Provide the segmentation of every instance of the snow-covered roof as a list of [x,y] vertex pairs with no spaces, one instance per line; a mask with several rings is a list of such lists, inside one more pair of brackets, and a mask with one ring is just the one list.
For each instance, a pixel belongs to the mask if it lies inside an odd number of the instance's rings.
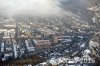
[[85,47],[85,43],[83,43],[80,47],[80,48],[84,48]]
[[94,47],[98,47],[99,45],[97,42],[91,41],[89,43],[90,48],[91,46]]
[[84,54],[90,54],[92,52],[88,49],[86,49],[85,51],[84,49]]
[[57,62],[55,58],[51,58],[51,60],[49,60],[49,64],[50,63],[53,65],[57,65]]
[[46,62],[40,63],[40,64],[44,66],[45,65],[47,65],[47,63]]
[[75,63],[74,59],[70,59],[68,62],[68,64],[72,64]]
[[79,61],[80,57],[74,57],[75,62],[76,61]]

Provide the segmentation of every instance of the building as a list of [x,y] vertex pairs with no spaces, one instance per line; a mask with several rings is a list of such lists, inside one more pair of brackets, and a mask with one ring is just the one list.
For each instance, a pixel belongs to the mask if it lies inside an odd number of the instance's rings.
[[35,47],[38,48],[46,48],[50,47],[51,43],[49,40],[37,40],[35,44]]

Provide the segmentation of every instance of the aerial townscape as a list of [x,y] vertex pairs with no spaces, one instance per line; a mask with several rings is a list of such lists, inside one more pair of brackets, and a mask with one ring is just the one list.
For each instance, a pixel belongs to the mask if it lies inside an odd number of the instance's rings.
[[[100,66],[100,2],[98,1],[94,2],[96,1],[92,0],[88,2],[88,0],[83,2],[82,0],[79,0],[83,3],[87,3],[88,5],[85,6],[89,6],[85,9],[87,10],[81,9],[84,7],[80,6],[83,4],[79,4],[77,5],[78,1],[76,0],[75,1],[76,4],[72,5],[74,3],[73,0],[71,0],[67,2],[63,0],[61,2],[61,3],[66,5],[62,6],[60,6],[58,7],[66,8],[67,11],[63,11],[62,15],[58,15],[56,12],[57,15],[50,15],[54,13],[49,13],[51,14],[47,16],[45,12],[42,13],[46,15],[41,15],[42,11],[38,13],[39,15],[28,14],[28,15],[24,13],[24,9],[22,14],[18,13],[16,16],[16,14],[7,16],[0,13],[0,66]],[[0,8],[1,10],[1,6],[0,4]],[[10,10],[8,11],[10,14]],[[8,10],[10,8],[9,6]],[[17,9],[18,8],[14,9],[17,10]],[[7,12],[3,12],[6,13],[8,13]],[[45,1],[47,0],[42,0]],[[44,1],[42,4],[43,5]],[[4,3],[7,4],[9,3]],[[70,3],[72,4],[67,4]],[[89,4],[91,4],[92,2],[92,5]],[[78,6],[78,7],[74,7],[77,6]],[[28,0],[24,0],[26,1]]]

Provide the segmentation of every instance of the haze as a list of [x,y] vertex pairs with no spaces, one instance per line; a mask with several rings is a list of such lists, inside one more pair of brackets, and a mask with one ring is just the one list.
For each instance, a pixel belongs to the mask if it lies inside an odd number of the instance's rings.
[[[31,15],[29,14],[34,15],[60,15],[64,14],[65,10],[61,7],[59,7],[63,5],[62,2],[68,3],[66,2],[69,1],[75,1],[73,0],[0,0],[0,13],[5,14],[11,16],[19,14],[26,14]],[[84,3],[85,5],[89,4],[93,2],[93,3],[97,0],[74,0],[76,1],[80,1]],[[73,5],[75,4],[70,4]]]
[[41,14],[48,15],[55,15],[53,14],[57,15],[55,14],[60,14],[60,12],[64,11],[58,6],[60,6],[60,2],[56,0],[0,0],[0,10],[2,13],[6,13],[8,15],[23,14],[28,14],[41,15]]

